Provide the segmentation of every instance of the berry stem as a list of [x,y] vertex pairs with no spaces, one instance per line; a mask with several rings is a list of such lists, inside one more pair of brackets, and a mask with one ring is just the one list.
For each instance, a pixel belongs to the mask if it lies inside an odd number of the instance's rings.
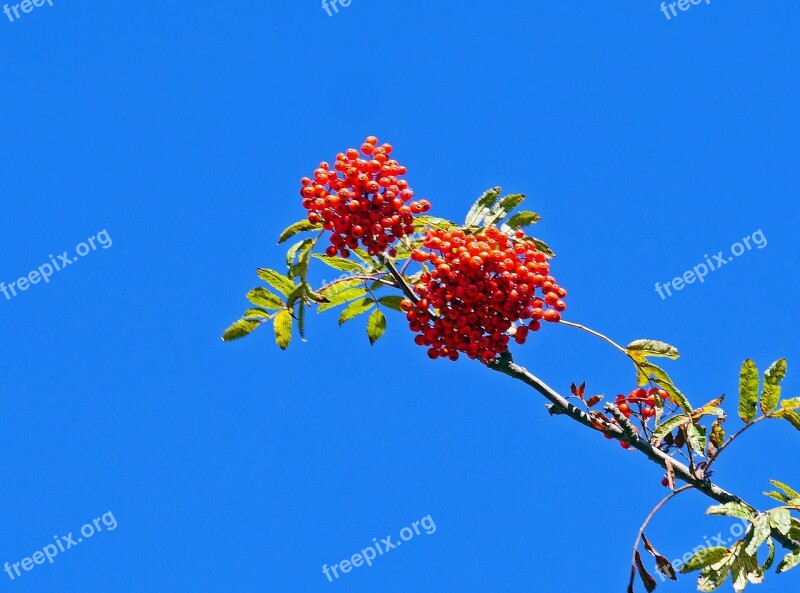
[[379,262],[386,266],[389,274],[394,279],[396,287],[402,291],[406,297],[416,304],[420,300],[408,284],[402,274],[397,270],[389,259],[383,254],[379,254],[378,257]]

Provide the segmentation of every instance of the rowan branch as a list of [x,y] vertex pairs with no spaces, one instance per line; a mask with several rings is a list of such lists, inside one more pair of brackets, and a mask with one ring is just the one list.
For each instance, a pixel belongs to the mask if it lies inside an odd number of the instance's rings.
[[[743,505],[755,513],[759,513],[757,509],[738,496],[723,489],[706,477],[699,477],[692,472],[689,467],[656,447],[636,433],[633,426],[615,404],[611,403],[605,405],[605,410],[612,414],[620,426],[609,424],[604,431],[614,439],[622,442],[626,442],[662,468],[666,470],[668,465],[671,466],[674,476],[717,502],[723,504],[731,502]],[[515,363],[510,353],[505,353],[487,366],[491,369],[521,381],[533,388],[551,402],[550,413],[555,414],[566,415],[575,421],[593,430],[597,430],[588,414],[570,403],[567,399],[522,366]],[[772,537],[786,548],[793,550],[800,548],[799,542],[773,529]]]

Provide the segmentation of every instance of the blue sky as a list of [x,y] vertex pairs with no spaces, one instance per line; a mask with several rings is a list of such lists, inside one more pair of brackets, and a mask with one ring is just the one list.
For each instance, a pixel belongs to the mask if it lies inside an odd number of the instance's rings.
[[[356,1],[329,18],[318,2],[79,3],[54,0],[12,22],[1,13],[3,114],[0,280],[9,284],[104,230],[111,242],[9,300],[1,296],[4,481],[0,494],[0,562],[17,562],[110,511],[117,523],[13,581],[0,572],[0,589],[19,592],[260,591],[621,591],[625,587],[632,541],[642,518],[665,493],[657,467],[563,418],[550,418],[537,394],[474,363],[429,362],[399,317],[390,318],[386,337],[370,348],[360,322],[338,329],[334,314],[310,319],[307,342],[280,353],[266,330],[231,345],[219,341],[220,332],[246,308],[244,293],[258,283],[254,269],[282,262],[275,235],[302,215],[297,182],[319,162],[373,134],[394,144],[417,194],[432,201],[434,214],[459,220],[477,194],[493,185],[529,195],[529,205],[544,217],[534,231],[555,249],[554,274],[569,291],[567,318],[590,325],[624,342],[646,336],[677,344],[684,356],[667,367],[696,404],[736,390],[739,364],[750,356],[763,368],[780,356],[789,356],[788,395],[800,395],[796,302],[798,148],[798,4],[731,0],[699,4],[667,21],[655,0],[633,3]],[[585,380],[591,392],[613,394],[633,388],[633,370],[608,346],[566,327],[549,326],[517,352],[517,359],[558,389]],[[716,480],[758,503],[770,477],[800,486],[797,431],[776,422],[756,429],[718,463]],[[674,500],[649,530],[653,544],[672,559],[731,526],[725,519],[703,517],[708,501],[691,493]],[[331,584],[320,570],[429,515],[437,527]],[[760,229],[767,242],[663,301],[653,289]],[[764,593],[798,589],[799,572],[766,579]],[[693,577],[662,590],[693,591]]]

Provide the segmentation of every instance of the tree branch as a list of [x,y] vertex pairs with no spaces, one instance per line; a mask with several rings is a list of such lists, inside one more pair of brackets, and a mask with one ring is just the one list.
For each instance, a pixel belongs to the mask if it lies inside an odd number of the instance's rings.
[[[635,432],[631,423],[619,410],[616,405],[609,403],[604,407],[619,422],[619,426],[608,425],[604,431],[618,441],[627,442],[655,463],[666,470],[669,465],[677,478],[719,503],[723,504],[733,502],[741,504],[757,513],[757,509],[736,495],[723,489],[706,478],[699,477],[692,472],[689,467],[654,446]],[[573,405],[568,400],[526,369],[514,362],[510,353],[505,353],[487,366],[491,369],[521,381],[533,388],[551,402],[550,413],[565,415],[583,425],[596,430],[589,414]],[[786,548],[794,550],[800,548],[800,542],[794,540],[773,529],[772,537]]]

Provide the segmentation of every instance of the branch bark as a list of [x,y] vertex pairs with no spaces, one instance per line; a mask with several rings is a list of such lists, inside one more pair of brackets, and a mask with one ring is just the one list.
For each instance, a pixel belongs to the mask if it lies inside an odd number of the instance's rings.
[[[619,427],[609,426],[607,431],[614,439],[627,442],[655,463],[666,470],[668,464],[672,467],[675,477],[686,483],[715,501],[722,504],[733,502],[741,504],[757,513],[757,509],[738,496],[723,489],[707,478],[695,475],[689,467],[654,446],[647,440],[637,434],[630,423],[614,404],[607,404],[605,409],[611,413],[620,424]],[[487,366],[490,368],[518,380],[533,388],[551,402],[550,413],[556,415],[564,415],[589,428],[596,430],[588,413],[578,408],[540,379],[521,366],[515,363],[511,355],[506,353]],[[787,549],[795,550],[800,548],[800,542],[789,538],[773,528],[772,537]]]

